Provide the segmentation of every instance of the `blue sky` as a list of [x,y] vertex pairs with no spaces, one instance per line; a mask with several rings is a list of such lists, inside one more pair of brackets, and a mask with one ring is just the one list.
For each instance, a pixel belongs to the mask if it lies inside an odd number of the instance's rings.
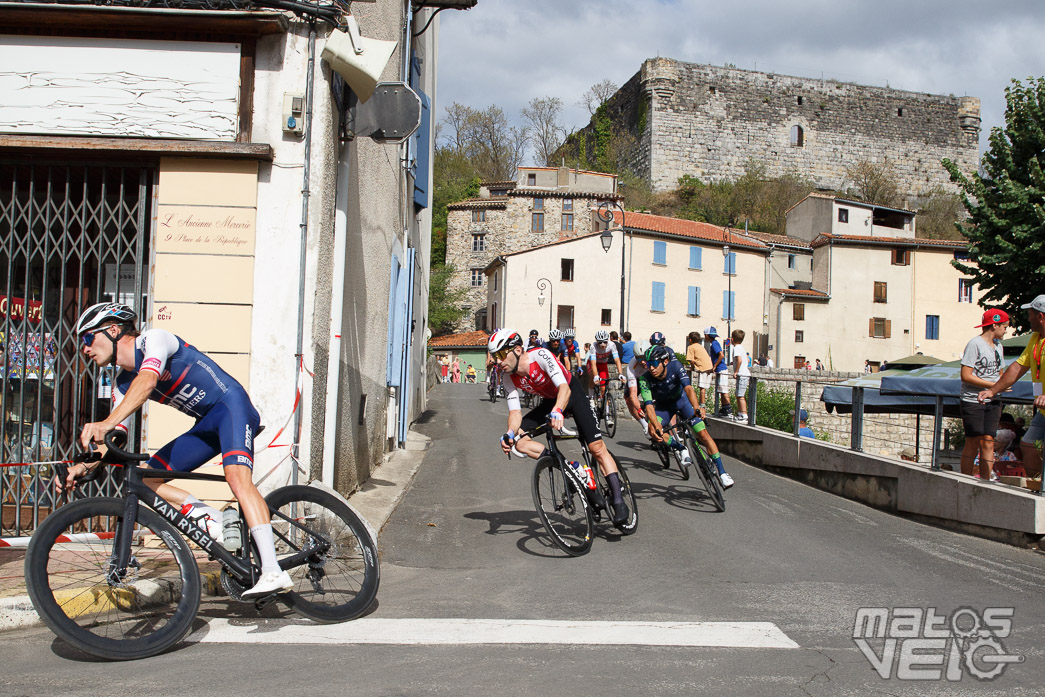
[[576,104],[587,87],[607,78],[620,85],[637,72],[645,58],[660,56],[686,61],[831,79],[938,94],[971,95],[982,101],[981,151],[990,127],[1003,124],[1004,90],[1011,78],[1045,76],[1045,0],[1000,0],[994,3],[965,0],[790,0],[738,0],[734,3],[684,0],[480,0],[470,11],[443,11],[440,15],[438,118],[453,101],[481,109],[496,103],[513,119],[521,121],[520,110],[534,97],[556,96],[564,102],[566,126],[576,128],[587,123],[587,111]]

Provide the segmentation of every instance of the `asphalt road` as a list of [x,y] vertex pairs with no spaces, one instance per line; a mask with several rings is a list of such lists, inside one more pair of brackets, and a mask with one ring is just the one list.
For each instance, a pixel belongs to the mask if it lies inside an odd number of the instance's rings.
[[[532,462],[502,457],[495,440],[504,429],[505,402],[487,403],[482,385],[439,385],[432,394],[431,408],[414,427],[434,440],[410,489],[381,534],[382,580],[377,606],[365,621],[324,629],[272,609],[260,619],[252,609],[219,599],[206,600],[198,631],[191,640],[166,655],[131,664],[107,664],[86,659],[41,628],[0,634],[0,695],[184,694],[455,695],[1041,695],[1045,680],[1045,555],[929,527],[848,501],[726,458],[727,468],[738,483],[727,493],[727,511],[715,513],[695,477],[683,482],[677,470],[664,470],[641,440],[637,424],[623,423],[611,447],[627,468],[639,499],[639,532],[625,539],[602,527],[590,555],[568,559],[548,542],[529,497]],[[985,634],[979,657],[1004,654],[1019,662],[1004,665],[994,680],[977,680],[945,638],[924,644],[895,642],[896,655],[881,668],[891,677],[883,680],[852,638],[858,608],[880,608],[892,618],[906,608],[925,614],[931,607],[948,628],[953,613],[961,610],[963,630],[985,607],[1012,608],[1012,634]],[[438,644],[440,629],[412,620],[500,620],[514,628],[536,620],[555,625],[566,643],[493,643],[493,640],[466,622],[456,643]],[[686,623],[734,623],[716,626],[740,646],[665,645],[676,630],[699,626]],[[765,648],[747,644],[742,623],[772,628],[791,648]],[[389,630],[388,643],[369,644],[350,638],[350,625],[372,632]],[[623,643],[599,645],[596,638],[605,630]],[[889,644],[881,638],[868,643],[879,657]],[[980,674],[998,666],[978,660]],[[936,679],[900,680],[896,674]]]

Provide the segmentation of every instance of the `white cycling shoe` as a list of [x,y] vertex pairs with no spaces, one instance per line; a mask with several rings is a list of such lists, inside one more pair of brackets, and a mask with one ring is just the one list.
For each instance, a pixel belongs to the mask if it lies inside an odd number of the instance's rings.
[[277,572],[268,572],[263,574],[255,586],[243,593],[242,597],[247,598],[267,596],[273,593],[289,591],[293,588],[294,583],[289,574],[284,569]]
[[728,473],[722,472],[719,476],[720,481],[724,489],[730,489],[734,484],[734,480]]

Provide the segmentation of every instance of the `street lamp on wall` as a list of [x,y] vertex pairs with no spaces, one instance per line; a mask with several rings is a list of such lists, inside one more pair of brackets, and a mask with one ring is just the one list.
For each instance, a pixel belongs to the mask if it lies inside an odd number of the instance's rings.
[[553,288],[551,282],[546,278],[542,278],[537,281],[537,286],[540,292],[538,299],[538,303],[539,307],[543,307],[545,300],[544,290],[548,290],[549,294],[549,333],[552,328],[552,314],[554,305],[553,300]]
[[[624,314],[625,310],[625,213],[619,202],[615,199],[610,199],[598,203],[597,215],[600,221],[606,224],[607,228],[600,235],[600,242],[604,251],[608,253],[612,245],[614,233],[620,232],[622,240],[621,247],[621,295],[619,321],[620,332],[622,335],[625,330]],[[610,227],[616,221],[612,208],[621,212],[621,227]]]

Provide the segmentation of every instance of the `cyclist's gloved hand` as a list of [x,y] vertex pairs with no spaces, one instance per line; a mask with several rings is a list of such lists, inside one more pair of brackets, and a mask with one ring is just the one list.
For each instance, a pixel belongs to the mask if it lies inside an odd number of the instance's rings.
[[601,383],[601,379],[599,375],[595,375],[593,379],[594,384],[598,385]]
[[515,442],[516,436],[513,430],[508,430],[499,440],[502,450],[506,455],[510,454],[511,449]]
[[618,377],[619,381],[623,383],[627,383],[627,376],[623,374],[619,374]]
[[562,428],[564,420],[562,410],[554,407],[549,414],[548,418],[552,428],[558,430]]

